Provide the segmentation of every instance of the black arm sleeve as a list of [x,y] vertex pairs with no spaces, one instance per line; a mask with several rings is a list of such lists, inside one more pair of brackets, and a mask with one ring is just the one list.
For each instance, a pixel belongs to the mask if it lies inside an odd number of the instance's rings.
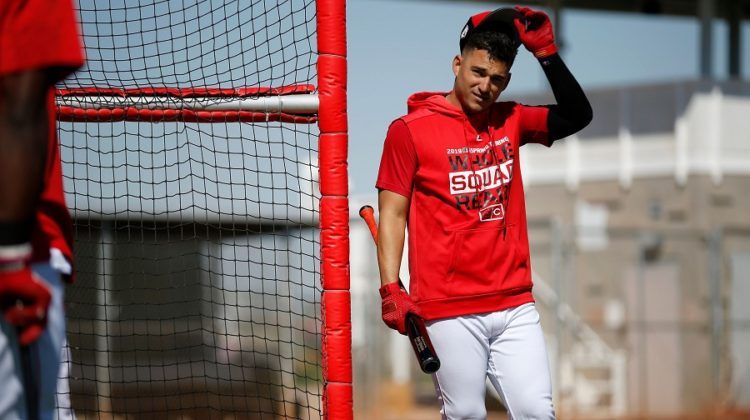
[[552,89],[557,105],[549,105],[548,123],[549,142],[566,137],[579,131],[588,125],[593,117],[593,112],[590,104],[584,92],[559,55],[554,53],[553,55],[539,60]]

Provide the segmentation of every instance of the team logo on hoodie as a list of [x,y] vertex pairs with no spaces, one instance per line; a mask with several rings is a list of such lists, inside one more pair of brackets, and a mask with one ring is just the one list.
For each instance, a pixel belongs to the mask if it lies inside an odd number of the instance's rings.
[[479,218],[481,222],[496,220],[500,220],[504,218],[504,208],[502,204],[495,204],[483,208],[479,210]]
[[504,218],[507,205],[507,198],[512,178],[514,159],[513,149],[507,136],[500,139],[492,141],[481,147],[447,148],[447,156],[451,169],[448,174],[450,194],[454,197],[456,208],[463,211],[478,210],[479,221],[486,221],[499,220]]

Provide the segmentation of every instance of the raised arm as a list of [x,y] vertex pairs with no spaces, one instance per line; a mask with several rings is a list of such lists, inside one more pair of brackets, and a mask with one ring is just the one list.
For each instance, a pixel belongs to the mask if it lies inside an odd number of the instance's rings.
[[547,15],[543,12],[521,7],[516,8],[524,17],[526,21],[516,20],[515,23],[521,40],[525,47],[537,57],[548,80],[557,103],[546,107],[547,138],[550,142],[570,135],[581,130],[590,123],[593,117],[593,112],[590,104],[580,85],[567,67],[558,53],[554,40],[552,25]]

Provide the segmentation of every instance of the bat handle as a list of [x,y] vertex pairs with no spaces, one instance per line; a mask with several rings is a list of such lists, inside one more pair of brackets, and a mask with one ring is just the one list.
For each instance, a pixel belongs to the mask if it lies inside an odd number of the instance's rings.
[[38,384],[36,380],[35,367],[32,361],[32,349],[28,346],[20,346],[21,364],[23,372],[23,383],[25,396],[25,400],[27,408],[27,414],[29,419],[39,419],[39,407]]
[[365,221],[369,229],[373,239],[377,244],[377,225],[375,220],[374,211],[373,207],[369,206],[370,205],[366,205],[360,208],[359,213],[360,217]]

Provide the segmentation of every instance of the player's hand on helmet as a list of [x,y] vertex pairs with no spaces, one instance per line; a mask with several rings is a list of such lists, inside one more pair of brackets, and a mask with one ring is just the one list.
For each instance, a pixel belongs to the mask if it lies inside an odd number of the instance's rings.
[[47,320],[47,313],[51,299],[51,294],[47,285],[33,273],[26,263],[28,256],[22,258],[6,259],[0,261],[0,311],[7,322],[17,328],[19,344],[26,347],[36,341],[45,329]]
[[382,300],[382,318],[386,325],[404,335],[406,334],[406,316],[410,313],[420,316],[418,308],[411,299],[408,293],[400,287],[400,282],[396,281],[382,286],[379,290]]
[[543,58],[557,53],[557,48],[555,44],[553,27],[547,14],[541,11],[531,9],[527,7],[516,6],[516,10],[524,16],[524,20],[515,19],[514,23],[518,31],[520,40],[526,48],[538,58]]

